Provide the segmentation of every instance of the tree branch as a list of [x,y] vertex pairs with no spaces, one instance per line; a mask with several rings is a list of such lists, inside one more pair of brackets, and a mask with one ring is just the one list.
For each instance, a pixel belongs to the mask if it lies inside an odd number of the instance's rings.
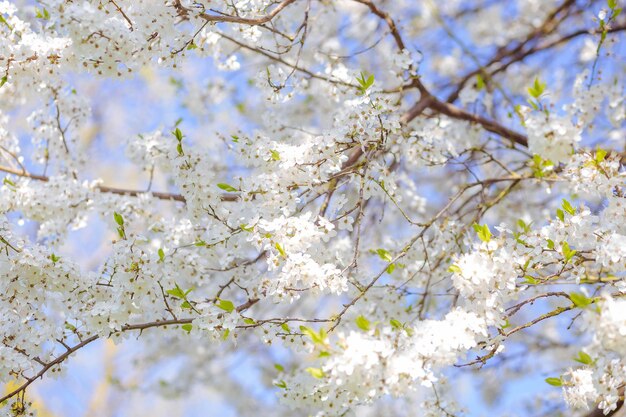
[[[152,192],[128,189],[117,188],[103,185],[96,185],[94,188],[101,192],[134,197],[149,194],[158,199],[175,201],[186,202],[185,198],[182,195],[174,193],[158,192]],[[50,179],[48,176],[33,174],[23,170],[19,170],[4,166],[0,166],[0,172],[3,172],[21,177],[28,178],[44,182],[48,182]],[[235,194],[221,194],[221,201],[237,201],[240,197]]]

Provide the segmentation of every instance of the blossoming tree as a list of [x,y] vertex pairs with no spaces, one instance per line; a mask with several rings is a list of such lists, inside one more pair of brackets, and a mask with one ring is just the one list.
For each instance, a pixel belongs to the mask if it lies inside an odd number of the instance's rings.
[[[158,369],[175,357],[181,364],[175,377],[147,389],[184,395],[195,386],[211,386],[242,415],[338,415],[357,414],[455,416],[476,414],[470,404],[458,401],[456,379],[465,375],[499,398],[502,386],[525,375],[541,382],[524,402],[533,415],[561,410],[582,415],[613,414],[622,405],[626,375],[626,195],[622,162],[626,129],[624,20],[618,0],[415,1],[405,0],[134,0],[0,1],[0,170],[3,174],[0,202],[0,381],[11,386],[0,398],[4,415],[31,415],[29,390],[70,367],[75,354],[96,341],[138,339],[138,370]],[[230,364],[245,356],[254,360],[246,369],[260,385],[258,393],[246,393]]]

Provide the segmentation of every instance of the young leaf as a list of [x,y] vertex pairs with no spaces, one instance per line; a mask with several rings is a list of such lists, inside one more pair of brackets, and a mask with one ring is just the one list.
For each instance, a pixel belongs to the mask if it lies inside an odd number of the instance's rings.
[[180,142],[182,141],[184,137],[181,131],[177,126],[176,129],[171,133],[174,135],[178,142]]
[[562,382],[561,378],[554,377],[550,377],[545,379],[545,382],[553,386],[559,387],[562,386]]
[[545,90],[547,84],[543,82],[542,82],[537,78],[536,77],[532,86],[528,88],[528,92],[533,98],[537,99],[542,95]]
[[326,331],[322,328],[319,332],[316,332],[315,330],[303,325],[301,326],[300,327],[300,331],[304,334],[308,336],[312,340],[314,344],[325,344],[325,342],[327,335]]
[[356,319],[355,321],[357,326],[358,327],[362,330],[367,331],[369,331],[371,326],[369,320],[366,319],[363,315],[359,315]]
[[529,275],[525,275],[524,277],[525,279],[524,284],[535,285],[539,283],[539,281],[533,277]]
[[571,292],[569,296],[573,304],[577,307],[583,309],[585,308],[593,302],[594,301],[590,298],[581,293],[575,292]]
[[193,327],[192,324],[184,324],[180,327],[184,330],[188,332],[186,333],[190,333]]
[[476,89],[479,91],[485,88],[485,82],[481,74],[479,72],[476,76]]
[[322,369],[318,368],[309,367],[304,370],[307,372],[312,376],[315,378],[320,379],[324,377],[325,375]]
[[393,259],[390,253],[386,250],[381,248],[382,249],[377,249],[376,252],[380,258],[386,262],[391,262]]
[[477,234],[480,240],[484,242],[489,242],[492,236],[489,228],[487,224],[481,225],[475,223],[474,222],[473,227]]
[[36,18],[47,20],[49,20],[50,16],[50,15],[47,9],[44,8],[43,10],[37,9],[36,10]]
[[183,290],[177,285],[176,286],[174,289],[166,290],[166,292],[174,297],[181,299],[183,299],[185,298],[185,294]]
[[395,329],[401,329],[403,326],[401,322],[396,319],[391,319],[390,322],[391,326]]
[[565,199],[562,200],[562,206],[564,211],[573,216],[576,212],[576,209],[572,206],[570,202]]
[[117,224],[122,227],[124,226],[124,221],[123,216],[116,212],[114,212],[114,219]]
[[594,161],[595,159],[596,164],[599,164],[605,160],[605,158],[608,153],[606,150],[599,148],[596,151]]
[[219,308],[230,313],[231,312],[235,309],[234,303],[228,300],[220,299],[219,298],[217,305]]
[[275,248],[279,251],[280,255],[284,258],[288,257],[287,256],[286,252],[284,250],[281,245],[277,242],[275,244]]
[[224,183],[218,183],[217,186],[221,189],[228,192],[238,192],[239,190],[232,186],[228,184]]
[[569,245],[566,241],[562,242],[562,252],[564,257],[566,261],[566,263],[570,261],[577,252],[578,251],[570,249]]
[[448,272],[451,272],[457,274],[461,274],[462,272],[460,267],[454,264],[452,265],[450,265],[449,269],[448,267]]
[[159,258],[159,262],[163,262],[164,260],[165,254],[162,248],[159,248],[158,253]]
[[577,357],[573,359],[578,362],[586,365],[590,365],[594,362],[590,355],[582,351],[579,351]]
[[560,209],[557,209],[556,212],[557,216],[561,222],[564,222],[565,217],[564,215],[564,211]]

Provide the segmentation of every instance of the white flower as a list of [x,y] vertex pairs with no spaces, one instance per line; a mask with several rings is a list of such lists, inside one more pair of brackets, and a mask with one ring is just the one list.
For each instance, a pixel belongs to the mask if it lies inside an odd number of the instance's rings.
[[593,374],[593,369],[582,368],[570,372],[568,383],[563,388],[565,399],[569,406],[573,408],[582,408],[589,409],[589,404],[595,401],[598,395],[598,393],[594,385]]

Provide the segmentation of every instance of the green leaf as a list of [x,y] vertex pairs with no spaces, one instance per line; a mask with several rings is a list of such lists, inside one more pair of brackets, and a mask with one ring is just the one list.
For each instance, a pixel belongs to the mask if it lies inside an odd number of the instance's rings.
[[238,192],[239,190],[232,186],[228,184],[224,183],[218,183],[217,186],[221,189],[228,192]]
[[193,327],[192,324],[185,324],[181,326],[181,328],[189,333],[190,333]]
[[391,319],[390,322],[390,324],[393,328],[398,329],[402,329],[403,327],[402,323],[396,319]]
[[12,28],[6,20],[2,14],[0,14],[0,23],[6,25],[9,30],[12,30]]
[[173,289],[166,290],[166,292],[174,297],[181,299],[183,299],[185,298],[185,294],[183,290],[176,284],[176,287]]
[[553,250],[554,250],[555,246],[555,244],[553,240],[549,239],[547,239],[547,248]]
[[158,253],[159,258],[159,262],[163,262],[164,260],[165,254],[162,248],[159,248]]
[[181,308],[184,309],[192,309],[192,305],[187,301],[185,301],[181,304]]
[[[6,75],[1,78],[0,79],[0,88],[8,81],[8,77]],[[3,19],[1,15],[0,14],[0,19]]]
[[49,20],[50,16],[50,15],[47,9],[44,8],[43,10],[37,9],[36,10],[36,18],[44,19],[45,20]]
[[280,159],[280,155],[279,152],[275,151],[276,150],[272,150],[270,151],[272,160],[277,161],[281,160]]
[[391,262],[393,259],[389,251],[386,250],[381,248],[382,249],[377,249],[376,252],[381,259],[387,262]]
[[180,156],[184,156],[184,153],[183,148],[181,143],[178,143],[176,147],[178,155]]
[[282,325],[281,323],[281,327],[285,332],[290,333],[291,333],[291,330],[288,324],[287,323],[283,323]]
[[479,73],[477,74],[476,75],[476,89],[479,91],[485,88],[485,82],[481,74]]
[[49,256],[50,260],[54,263],[55,263],[60,260],[60,257],[57,256],[53,253]]
[[230,313],[231,312],[235,309],[235,307],[232,301],[222,299],[218,299],[217,307]]
[[517,224],[524,233],[528,233],[530,230],[530,224],[526,224],[522,219],[519,219],[517,223]]
[[359,85],[358,89],[360,95],[364,95],[368,88],[369,88],[374,84],[375,78],[373,74],[367,75],[366,73],[362,72],[360,74],[356,79]]
[[366,319],[363,315],[359,315],[356,319],[355,321],[357,326],[358,327],[362,330],[367,331],[369,331],[371,327],[370,324],[369,320]]
[[487,224],[481,225],[475,223],[474,222],[473,227],[478,236],[481,241],[485,242],[489,242],[492,236],[489,228]]
[[192,40],[191,44],[190,42],[186,49],[189,50],[197,49],[198,47]]
[[244,323],[248,325],[252,325],[256,324],[256,321],[254,319],[250,318],[244,318]]
[[545,382],[549,384],[550,385],[558,387],[562,386],[562,382],[561,378],[554,377],[550,377],[545,379]]
[[184,136],[181,131],[177,126],[176,128],[172,133],[178,141],[179,142],[181,142],[183,140]]
[[282,257],[285,258],[287,257],[286,253],[282,247],[277,241],[274,246],[279,252]]
[[279,382],[274,383],[275,386],[282,389],[286,389],[287,387],[286,382],[284,380],[280,380]]
[[304,370],[307,372],[312,376],[315,378],[320,379],[324,377],[325,375],[322,369],[318,368],[309,367]]
[[562,206],[565,211],[566,212],[571,215],[575,215],[576,211],[576,209],[572,206],[570,202],[565,199],[561,200],[563,201]]
[[124,221],[123,216],[116,212],[114,212],[114,219],[117,224],[122,227],[124,226]]
[[609,9],[615,9],[617,5],[617,0],[607,0],[607,5]]
[[576,250],[571,250],[568,243],[564,241],[561,245],[563,255],[566,261],[566,263],[570,261],[577,252]]
[[461,268],[458,266],[454,264],[452,265],[450,265],[449,269],[448,267],[448,272],[451,272],[457,274],[461,274],[462,272]]
[[582,351],[579,351],[577,357],[573,359],[578,362],[586,365],[590,365],[594,362],[590,355]]
[[537,99],[542,95],[545,90],[547,84],[542,82],[537,78],[535,78],[533,86],[532,86],[528,88],[528,92],[533,98]]
[[596,151],[594,161],[595,159],[596,164],[599,164],[605,160],[605,158],[608,153],[606,150],[599,148]]
[[533,277],[529,275],[525,275],[524,277],[525,279],[524,284],[535,285],[539,283],[539,281]]
[[321,328],[319,332],[317,332],[313,329],[303,325],[301,326],[300,327],[300,331],[307,336],[312,340],[314,344],[325,344],[325,341],[327,337],[327,333],[326,333],[325,329]]
[[284,367],[281,365],[277,363],[275,365],[274,363],[274,367],[277,371],[281,372],[284,372]]
[[556,212],[557,216],[561,222],[564,222],[565,217],[564,215],[564,211],[560,209],[557,209]]
[[577,307],[583,309],[585,308],[593,302],[594,301],[590,298],[581,293],[575,292],[571,292],[569,296],[573,304]]

